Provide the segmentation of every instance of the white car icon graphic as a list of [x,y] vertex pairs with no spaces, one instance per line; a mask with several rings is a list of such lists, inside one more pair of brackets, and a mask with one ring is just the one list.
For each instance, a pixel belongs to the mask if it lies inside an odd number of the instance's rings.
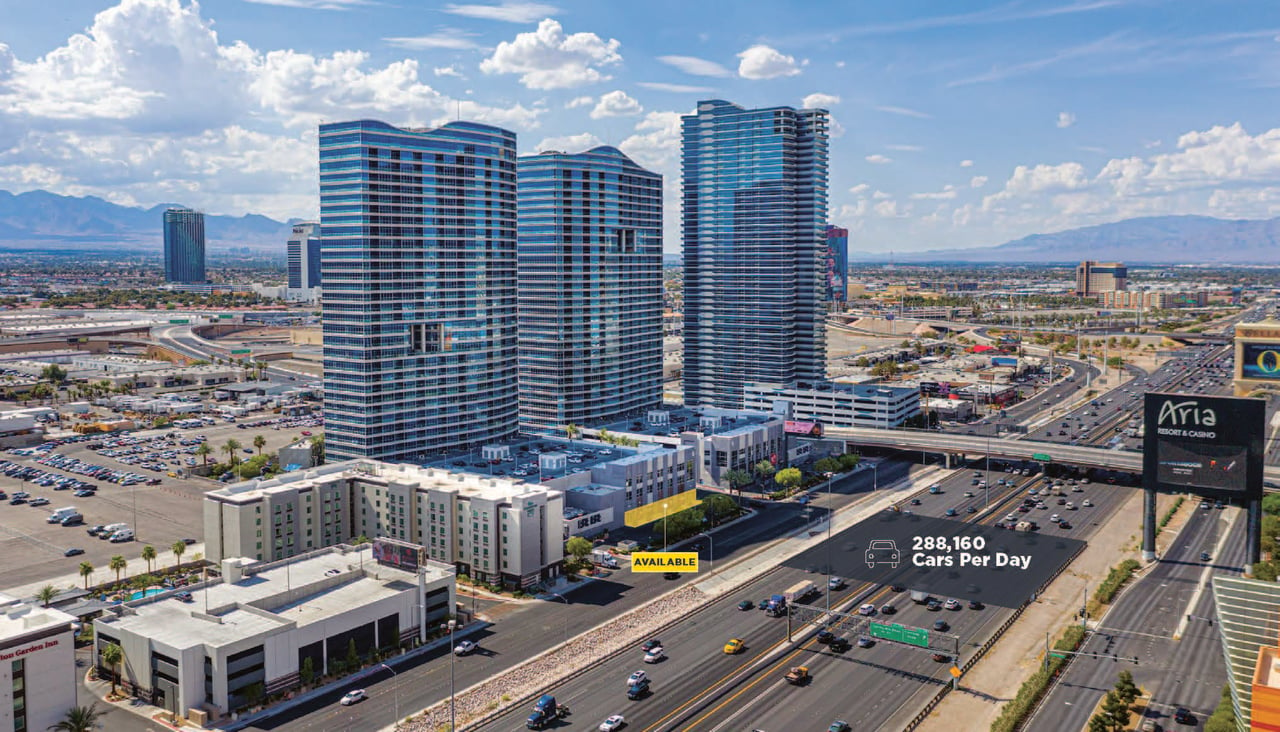
[[896,543],[892,540],[872,540],[866,552],[865,559],[869,568],[873,568],[878,564],[887,564],[896,569],[900,560],[900,555]]

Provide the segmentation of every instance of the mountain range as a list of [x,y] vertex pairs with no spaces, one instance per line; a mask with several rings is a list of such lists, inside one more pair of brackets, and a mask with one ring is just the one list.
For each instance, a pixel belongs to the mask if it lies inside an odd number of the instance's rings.
[[[894,262],[979,263],[1072,263],[1087,259],[1142,264],[1280,264],[1280,218],[1261,220],[1230,220],[1188,215],[1138,218],[1045,234],[1036,234],[996,246],[895,253]],[[0,249],[38,248],[69,253],[106,249],[145,252],[158,251],[163,245],[162,211],[177,204],[161,204],[148,208],[117,205],[96,197],[69,197],[38,190],[15,195],[0,189]],[[251,213],[241,217],[206,215],[206,237],[210,252],[237,246],[280,252],[295,220],[284,222]],[[889,259],[885,254],[857,253],[856,233],[851,242],[851,260],[882,261]],[[667,254],[663,261],[678,264],[680,255]]]
[[[0,189],[0,248],[9,249],[39,248],[52,252],[100,251],[106,249],[140,252],[159,251],[163,245],[163,211],[181,204],[161,204],[148,208],[117,205],[96,197],[70,197],[37,190],[16,195]],[[259,215],[251,214],[238,217],[211,215],[205,217],[207,250],[212,251],[236,247],[283,250],[292,225]]]

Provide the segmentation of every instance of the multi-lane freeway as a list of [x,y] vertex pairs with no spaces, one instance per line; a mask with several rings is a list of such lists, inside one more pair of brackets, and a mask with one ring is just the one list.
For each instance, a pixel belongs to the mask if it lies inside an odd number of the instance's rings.
[[[756,610],[738,610],[740,600],[756,601],[807,577],[824,586],[825,576],[806,570],[825,567],[827,544],[810,550],[693,615],[662,635],[669,659],[654,665],[643,664],[640,647],[605,662],[553,691],[572,711],[573,726],[589,730],[612,714],[624,714],[631,730],[672,730],[821,729],[838,718],[858,729],[889,729],[911,717],[949,678],[950,663],[935,661],[930,651],[884,642],[835,654],[815,641],[813,627],[786,642],[786,619],[768,617]],[[962,664],[1013,611],[990,604],[981,610],[931,611],[910,601],[905,592],[855,583],[832,594],[832,605],[843,610],[864,602],[894,605],[898,611],[891,619],[909,626],[931,628],[936,619],[945,619],[959,638]],[[958,518],[990,524],[1002,518],[1034,486],[1044,486],[1043,475],[1017,476],[993,469],[992,478],[1013,478],[1014,486],[992,488],[993,511],[968,514],[968,507],[985,508],[986,492],[971,485],[976,478],[967,468],[942,480],[942,495],[918,494],[921,505],[912,508],[922,515],[942,516],[949,507],[957,510]],[[1088,497],[1096,505],[1068,513],[1075,527],[1062,533],[1077,539],[1087,537],[1108,514],[1116,509],[1132,489],[1094,484],[1070,495],[1075,501]],[[832,537],[830,549],[837,554],[866,550],[867,538],[857,525]],[[642,668],[652,677],[652,695],[636,702],[626,699],[626,678]],[[521,730],[529,710],[521,706],[486,726],[498,730]],[[813,678],[805,686],[789,686],[781,679],[791,665],[808,665]],[[745,651],[737,655],[725,655],[723,647],[731,637],[745,640]],[[1057,505],[1030,514],[1044,524],[1046,533],[1061,531],[1047,522],[1047,513],[1061,510]],[[825,495],[814,500],[823,506]]]

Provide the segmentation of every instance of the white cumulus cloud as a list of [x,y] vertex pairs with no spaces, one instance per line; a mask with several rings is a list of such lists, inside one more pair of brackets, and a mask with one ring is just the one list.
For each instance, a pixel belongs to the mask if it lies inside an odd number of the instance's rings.
[[518,34],[514,40],[501,42],[490,56],[479,64],[482,71],[489,74],[520,74],[520,83],[531,89],[546,89],[569,88],[608,80],[612,77],[600,72],[599,67],[617,64],[623,59],[618,52],[621,43],[615,39],[605,40],[593,33],[585,32],[566,34],[559,22],[548,18],[539,23],[537,30]]
[[584,132],[579,134],[546,138],[537,144],[536,151],[541,152],[551,150],[556,150],[569,153],[576,153],[585,151],[604,144],[600,139],[593,134]]
[[391,46],[411,50],[431,50],[435,49],[456,50],[466,50],[479,48],[479,44],[474,39],[474,34],[465,32],[455,29],[443,29],[436,33],[417,36],[407,36],[389,37],[382,39]]
[[1075,115],[1071,113],[1063,111],[1058,114],[1056,125],[1059,128],[1066,128],[1071,126],[1075,123],[1076,119]]
[[592,105],[595,101],[594,97],[587,95],[575,97],[564,105],[566,109],[571,109],[579,107],[588,106]]
[[594,119],[613,117],[639,115],[643,110],[641,104],[621,90],[616,90],[602,95],[598,103],[590,113],[590,117]]
[[873,164],[887,164],[892,162],[892,159],[880,154],[873,154],[865,157],[866,161]]
[[967,159],[963,160],[959,163],[960,167],[965,168],[971,167],[974,165],[974,161]]
[[755,45],[738,54],[740,60],[738,72],[741,77],[754,80],[759,80],[793,76],[800,74],[801,70],[794,57],[786,55],[766,45]]
[[524,2],[509,0],[496,5],[482,4],[449,4],[445,6],[444,12],[462,16],[481,19],[524,24],[530,23],[557,13],[560,9],[551,5],[535,2]]
[[975,176],[970,179],[970,184],[969,182],[971,188],[979,188],[985,185],[988,181],[988,176]]
[[861,183],[854,186],[849,189],[849,193],[856,195],[860,195],[866,192],[870,188],[869,184],[865,183]]
[[453,65],[442,67],[435,67],[433,70],[434,75],[438,77],[449,76],[447,77],[465,78],[460,69]]
[[841,102],[841,98],[837,95],[822,93],[813,93],[804,97],[802,101],[802,107],[806,109],[828,108],[832,106],[837,105]]

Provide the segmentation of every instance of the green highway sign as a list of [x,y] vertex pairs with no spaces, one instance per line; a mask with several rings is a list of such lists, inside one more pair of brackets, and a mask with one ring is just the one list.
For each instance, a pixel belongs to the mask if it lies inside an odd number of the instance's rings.
[[234,317],[233,314],[219,314],[218,317],[220,319],[231,319]]
[[1049,454],[1041,453],[1037,453],[1032,455],[1032,459],[1037,461],[1046,462],[1052,462],[1051,456]]
[[1064,654],[1058,653],[1051,653],[1049,654],[1051,657],[1063,659],[1067,658],[1068,657]]
[[230,355],[247,355],[251,353],[251,349],[245,348],[243,349],[235,349],[230,351]]
[[189,324],[189,319],[170,319],[168,324]]
[[890,624],[873,621],[869,623],[871,637],[927,648],[929,644],[929,631],[925,629],[911,628],[896,623]]

